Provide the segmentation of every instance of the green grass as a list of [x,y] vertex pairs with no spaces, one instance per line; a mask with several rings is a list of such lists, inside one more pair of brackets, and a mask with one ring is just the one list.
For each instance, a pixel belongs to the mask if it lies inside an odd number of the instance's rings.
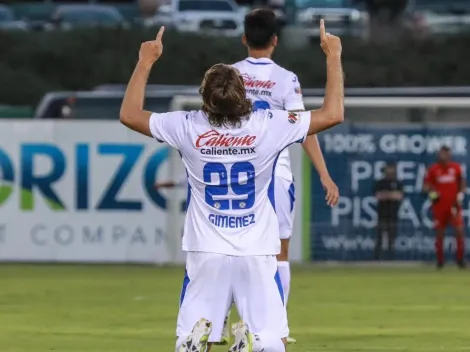
[[[108,266],[0,265],[0,352],[38,352],[42,351],[87,352],[169,352],[174,350],[174,334],[179,292],[182,278],[182,268],[163,268],[136,266]],[[447,352],[470,351],[470,274],[450,267],[440,273],[430,269],[343,269],[297,268],[293,273],[293,284],[289,309],[292,336],[298,338],[298,344],[288,348],[290,352],[324,351],[337,352],[389,351],[426,352],[442,351]],[[224,351],[228,348],[217,347],[212,351]]]

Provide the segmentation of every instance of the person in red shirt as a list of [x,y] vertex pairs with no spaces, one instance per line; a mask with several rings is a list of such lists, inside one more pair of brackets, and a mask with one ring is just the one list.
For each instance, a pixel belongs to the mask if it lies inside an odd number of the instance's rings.
[[462,210],[462,204],[466,187],[466,182],[460,164],[453,162],[450,147],[444,146],[439,150],[437,162],[431,165],[428,169],[425,177],[423,189],[428,195],[432,202],[432,210],[436,234],[435,245],[437,264],[438,268],[442,268],[444,264],[444,250],[443,246],[446,226],[451,226],[454,228],[457,247],[456,260],[459,267],[464,269],[465,265],[464,259],[465,251]]

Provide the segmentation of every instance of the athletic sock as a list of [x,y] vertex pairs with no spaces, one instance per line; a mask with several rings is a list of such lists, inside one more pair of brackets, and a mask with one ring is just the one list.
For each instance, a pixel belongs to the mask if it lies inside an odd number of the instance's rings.
[[456,239],[457,250],[456,251],[456,258],[458,263],[460,263],[464,261],[465,247],[465,241],[464,236],[457,236]]
[[444,250],[443,245],[444,247],[444,241],[442,237],[436,237],[435,242],[436,259],[438,264],[443,264],[444,262]]
[[281,339],[277,337],[273,337],[265,335],[264,334],[262,338],[258,335],[254,335],[253,342],[253,352],[286,352],[285,346]]
[[284,304],[287,308],[287,306],[290,290],[290,282],[291,280],[290,265],[288,261],[278,261],[278,270],[279,274],[284,296]]

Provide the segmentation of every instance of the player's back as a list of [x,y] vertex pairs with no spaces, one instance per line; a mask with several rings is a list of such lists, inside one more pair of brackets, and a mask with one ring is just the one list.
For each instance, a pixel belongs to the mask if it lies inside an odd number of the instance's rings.
[[274,167],[280,151],[293,142],[303,140],[308,130],[311,115],[289,115],[283,111],[262,110],[254,113],[247,119],[243,120],[239,127],[213,127],[204,112],[176,112],[163,119],[161,114],[152,114],[152,134],[158,139],[166,141],[179,149],[188,174],[189,191],[188,206],[184,229],[183,250],[219,253],[230,255],[276,255],[280,248],[277,219],[274,209]]
[[[271,59],[263,58],[258,59],[252,58],[248,58],[232,65],[239,70],[244,80],[247,96],[253,103],[254,110],[261,109],[296,110],[303,109],[303,105],[297,77],[293,73],[274,63]],[[296,97],[297,106],[292,106]]]
[[[253,103],[253,110],[271,109],[286,110],[304,110],[301,91],[300,84],[296,75],[273,62],[271,59],[265,58],[254,59],[250,57],[242,61],[238,62],[232,65],[239,70],[243,78],[247,96]],[[290,169],[290,160],[287,148],[280,156],[276,170],[276,175],[291,180],[292,176]]]

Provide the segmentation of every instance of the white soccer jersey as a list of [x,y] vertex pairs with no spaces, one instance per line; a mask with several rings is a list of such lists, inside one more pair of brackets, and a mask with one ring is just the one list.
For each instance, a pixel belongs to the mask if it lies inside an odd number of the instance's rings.
[[[232,65],[239,70],[244,80],[248,99],[253,100],[253,106],[254,110],[263,109],[290,110],[304,110],[304,107],[300,85],[298,78],[294,73],[283,68],[275,63],[271,59],[265,58],[256,59],[250,57]],[[292,181],[292,176],[289,153],[287,147],[280,155],[276,168],[275,175]]]
[[207,252],[238,256],[255,255],[274,255],[280,252],[279,228],[274,206],[274,168],[280,152],[290,144],[303,141],[307,134],[310,122],[310,114],[306,112],[295,114],[277,110],[261,110],[254,113],[237,128],[215,128],[209,124],[207,116],[201,111],[152,114],[150,121],[150,129],[154,138],[162,142],[166,142],[179,150],[188,174],[188,187],[189,197],[187,213],[184,226],[183,251]]

